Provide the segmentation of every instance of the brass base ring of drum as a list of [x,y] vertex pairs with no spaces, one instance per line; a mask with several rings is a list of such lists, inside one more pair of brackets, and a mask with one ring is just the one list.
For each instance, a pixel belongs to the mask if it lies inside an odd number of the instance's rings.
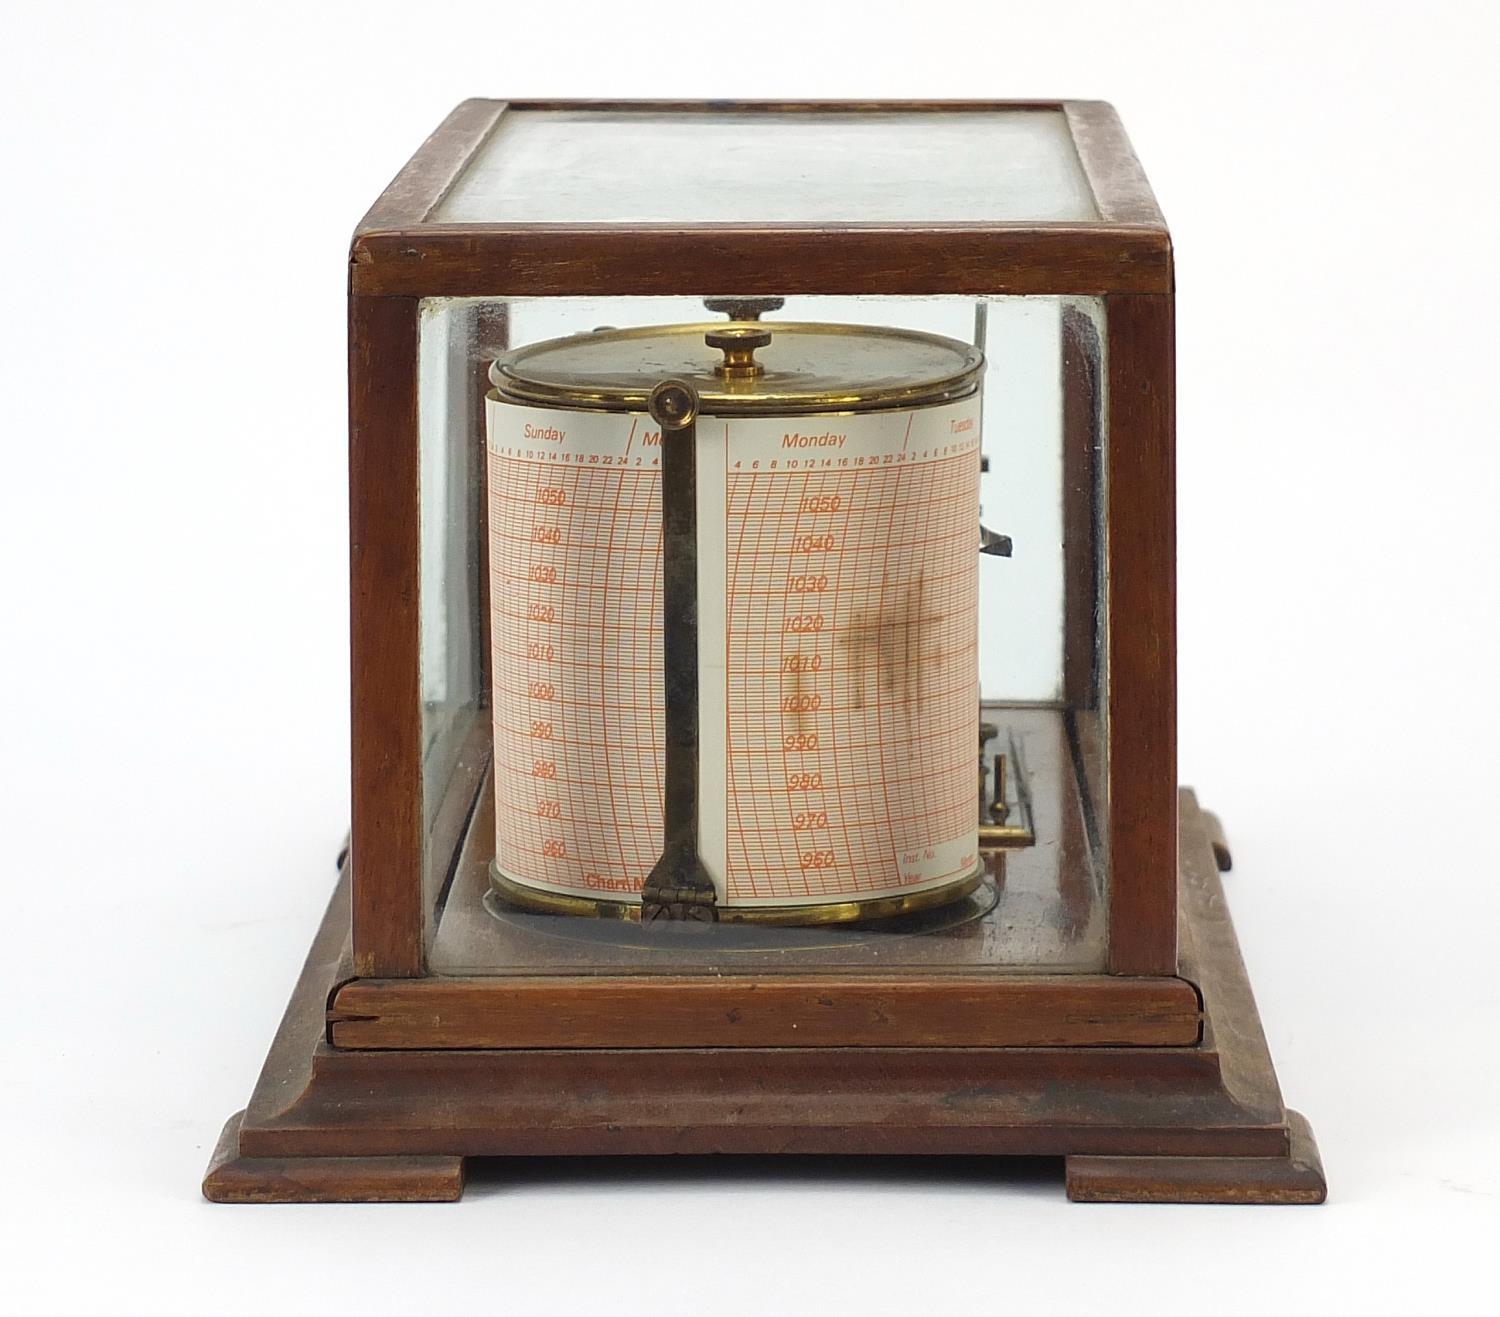
[[[812,926],[864,922],[929,911],[964,899],[979,887],[985,872],[982,865],[966,875],[949,883],[911,893],[876,898],[805,905],[738,907],[717,906],[718,922],[775,926]],[[489,868],[490,884],[497,895],[510,904],[534,912],[609,919],[640,921],[640,903],[562,894],[527,886],[506,877],[492,861]]]

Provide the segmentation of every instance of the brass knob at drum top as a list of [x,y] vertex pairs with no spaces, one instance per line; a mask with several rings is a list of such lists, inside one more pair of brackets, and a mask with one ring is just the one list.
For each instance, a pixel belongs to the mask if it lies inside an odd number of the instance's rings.
[[723,351],[725,360],[715,365],[715,374],[721,378],[732,379],[752,378],[764,374],[765,367],[754,359],[754,352],[771,344],[772,332],[758,323],[728,324],[705,333],[704,340],[707,346]]

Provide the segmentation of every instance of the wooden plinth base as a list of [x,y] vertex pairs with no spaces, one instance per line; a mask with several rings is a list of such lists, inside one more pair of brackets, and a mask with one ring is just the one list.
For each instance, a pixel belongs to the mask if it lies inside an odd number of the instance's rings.
[[334,897],[247,1110],[229,1121],[203,1183],[205,1196],[222,1202],[447,1201],[461,1196],[465,1158],[482,1156],[703,1153],[847,1153],[1063,1156],[1070,1199],[1097,1202],[1316,1203],[1326,1196],[1321,1166],[1307,1122],[1284,1107],[1223,896],[1219,871],[1229,858],[1217,825],[1185,790],[1181,796],[1180,972],[1203,996],[1203,1030],[1197,1044],[1179,1046],[530,1048],[393,1050],[334,1047],[328,1041],[330,997],[353,975],[348,962],[348,873]]

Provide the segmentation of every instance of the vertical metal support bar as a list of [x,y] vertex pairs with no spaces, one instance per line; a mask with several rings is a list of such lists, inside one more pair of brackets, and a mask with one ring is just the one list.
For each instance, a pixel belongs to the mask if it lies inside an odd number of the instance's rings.
[[696,391],[686,383],[668,380],[654,388],[647,407],[660,428],[662,462],[661,507],[663,539],[663,650],[665,707],[664,840],[662,855],[647,878],[642,891],[642,920],[648,922],[660,919],[715,921],[716,889],[698,853],[699,799],[699,683],[697,605],[696,423],[699,401]]

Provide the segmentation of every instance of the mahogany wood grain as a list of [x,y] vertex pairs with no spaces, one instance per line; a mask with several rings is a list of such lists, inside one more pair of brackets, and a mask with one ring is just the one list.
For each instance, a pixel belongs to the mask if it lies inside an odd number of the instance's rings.
[[506,109],[506,101],[469,99],[456,106],[395,177],[360,222],[357,232],[404,227],[422,222],[457,179],[476,150],[484,143]]
[[1141,225],[1165,232],[1166,225],[1144,171],[1113,107],[1102,101],[1066,101],[1062,106],[1080,163],[1090,186],[1100,218],[1107,223]]
[[[324,1002],[349,973],[347,904],[336,895],[235,1140],[229,1139],[210,1172],[218,1183],[248,1162],[260,1199],[305,1194],[291,1167],[268,1176],[254,1163],[318,1159],[319,1192],[339,1198],[336,1159],[623,1153],[930,1153],[1144,1159],[1126,1166],[1075,1164],[1080,1191],[1157,1200],[1202,1200],[1206,1182],[1233,1186],[1236,1201],[1286,1202],[1289,1176],[1307,1188],[1321,1179],[1299,1120],[1283,1107],[1229,922],[1203,819],[1189,793],[1182,807],[1183,848],[1195,875],[1183,884],[1184,945],[1201,959],[1190,971],[1202,987],[1209,1028],[1197,1046],[1036,1048],[869,1047],[387,1051],[334,1049],[324,1040]],[[368,1168],[349,1178],[347,1197],[368,1193]],[[1179,1159],[1216,1159],[1217,1166],[1184,1166]]]
[[1108,717],[1107,792],[1111,972],[1130,975],[1170,974],[1176,966],[1177,862],[1175,459],[1173,298],[1157,295],[1106,298],[1108,402],[1106,501]]
[[1221,1156],[1285,1158],[1290,1146],[1285,1122],[1249,1119],[1216,1084],[1212,1065],[1192,1049],[991,1049],[770,1049],[343,1051],[334,1048],[319,1056],[315,1086],[269,1123],[241,1129],[241,1157],[448,1155],[503,1156],[778,1154]]
[[417,300],[356,295],[350,298],[349,338],[352,769],[351,798],[351,862],[354,874],[353,935],[355,964],[361,975],[413,976],[423,970],[424,905],[419,581],[420,559],[419,457],[417,425]]
[[467,224],[421,225],[357,234],[351,249],[351,283],[356,292],[411,296],[563,296],[738,295],[1100,295],[1112,292],[1165,292],[1172,286],[1170,247],[1165,231],[1100,223],[895,225],[713,225]]
[[1203,1045],[1220,1052],[1222,1082],[1241,1107],[1267,1117],[1283,1110],[1283,1100],[1235,930],[1225,908],[1222,877],[1215,857],[1209,817],[1199,806],[1193,791],[1180,792],[1183,837],[1191,839],[1179,851],[1179,974],[1197,987],[1205,1004]]
[[1302,1114],[1289,1110],[1290,1149],[1286,1157],[1164,1156],[1070,1156],[1066,1158],[1066,1191],[1071,1202],[1120,1203],[1124,1202],[1265,1205],[1314,1205],[1326,1202],[1327,1192],[1321,1159],[1310,1127]]
[[463,1195],[465,1164],[462,1157],[435,1155],[252,1158],[239,1155],[239,1137],[244,1112],[228,1120],[202,1183],[203,1196],[215,1203],[423,1202],[456,1201]]
[[744,975],[678,977],[674,975],[489,977],[468,979],[360,980],[342,986],[330,1006],[330,1040],[336,1047],[363,1048],[965,1047],[1177,1046],[1196,1044],[1200,1031],[1199,1001],[1193,987],[1179,979],[1090,976],[923,975],[909,972],[898,975],[821,974],[756,978]]

